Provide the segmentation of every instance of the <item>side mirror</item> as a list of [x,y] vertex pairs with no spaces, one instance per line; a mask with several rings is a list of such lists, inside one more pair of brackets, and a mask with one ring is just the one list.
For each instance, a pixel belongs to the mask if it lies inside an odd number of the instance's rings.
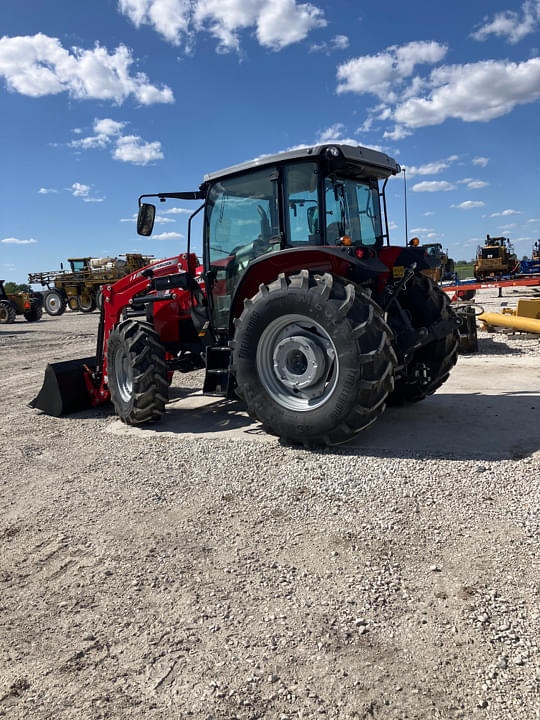
[[139,208],[137,220],[137,233],[144,236],[150,236],[152,232],[154,224],[156,208],[153,204],[142,203]]

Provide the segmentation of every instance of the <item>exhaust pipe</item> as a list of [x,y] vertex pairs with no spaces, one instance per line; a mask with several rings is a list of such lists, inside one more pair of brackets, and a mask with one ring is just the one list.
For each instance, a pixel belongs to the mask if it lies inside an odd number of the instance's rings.
[[90,389],[92,385],[91,375],[96,369],[96,356],[86,358],[55,363],[47,365],[42,388],[36,397],[29,403],[29,407],[36,408],[49,415],[57,417],[66,414],[89,408],[94,405]]

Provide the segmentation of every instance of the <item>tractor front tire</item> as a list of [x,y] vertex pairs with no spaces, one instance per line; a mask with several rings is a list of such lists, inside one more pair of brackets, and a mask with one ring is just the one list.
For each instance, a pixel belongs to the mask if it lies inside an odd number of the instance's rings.
[[112,402],[118,415],[123,422],[130,425],[138,425],[159,420],[165,411],[165,405],[168,400],[168,373],[165,357],[165,350],[155,329],[148,323],[130,319],[124,321],[114,328],[110,334],[107,345],[107,367],[108,383]]
[[40,320],[43,312],[41,302],[36,298],[30,299],[30,308],[26,309],[23,314],[26,321],[31,322],[35,322]]
[[[397,380],[394,391],[388,398],[388,405],[401,405],[420,401],[432,394],[446,381],[457,360],[459,341],[457,326],[444,337],[420,347],[415,353],[409,365],[410,368],[427,368],[427,378],[420,372]],[[448,320],[453,316],[448,295],[423,274],[413,276],[399,297],[400,304],[410,316],[414,328],[428,327],[441,320]]]
[[304,270],[288,278],[283,273],[269,285],[261,285],[257,294],[250,300],[246,300],[244,309],[236,324],[234,337],[230,344],[233,350],[232,371],[237,383],[236,392],[244,401],[251,416],[261,422],[265,430],[282,438],[285,442],[302,444],[309,447],[344,443],[375,421],[384,410],[386,396],[392,391],[396,358],[391,342],[391,332],[384,320],[380,308],[359,288],[329,274],[318,276]]
[[12,304],[7,300],[0,300],[0,324],[10,324],[15,322],[16,318],[16,311]]
[[65,312],[66,306],[66,299],[63,294],[56,290],[51,290],[45,295],[43,303],[45,311],[51,316],[60,316]]

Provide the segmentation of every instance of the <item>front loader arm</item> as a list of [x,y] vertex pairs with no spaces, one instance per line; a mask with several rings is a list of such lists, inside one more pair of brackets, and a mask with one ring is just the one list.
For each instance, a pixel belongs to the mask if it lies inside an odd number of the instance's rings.
[[121,320],[125,310],[134,306],[138,298],[148,300],[159,297],[161,303],[176,300],[180,306],[189,305],[188,295],[186,291],[180,290],[171,294],[167,291],[155,291],[152,284],[155,279],[187,272],[194,276],[198,262],[195,254],[182,254],[148,266],[129,275],[112,284],[102,285],[103,302],[98,330],[95,368],[85,379],[93,404],[99,404],[110,398],[107,382],[107,344],[110,333]]

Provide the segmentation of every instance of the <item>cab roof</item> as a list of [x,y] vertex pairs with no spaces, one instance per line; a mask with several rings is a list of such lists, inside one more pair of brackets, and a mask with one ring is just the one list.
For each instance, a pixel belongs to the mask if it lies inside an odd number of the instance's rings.
[[357,171],[361,169],[363,175],[382,179],[401,172],[401,167],[394,159],[379,151],[361,146],[343,145],[335,143],[308,147],[303,147],[271,155],[267,155],[217,171],[204,175],[205,184],[228,176],[244,172],[251,169],[274,165],[299,160],[317,159],[321,157],[344,161],[344,165],[352,167]]

